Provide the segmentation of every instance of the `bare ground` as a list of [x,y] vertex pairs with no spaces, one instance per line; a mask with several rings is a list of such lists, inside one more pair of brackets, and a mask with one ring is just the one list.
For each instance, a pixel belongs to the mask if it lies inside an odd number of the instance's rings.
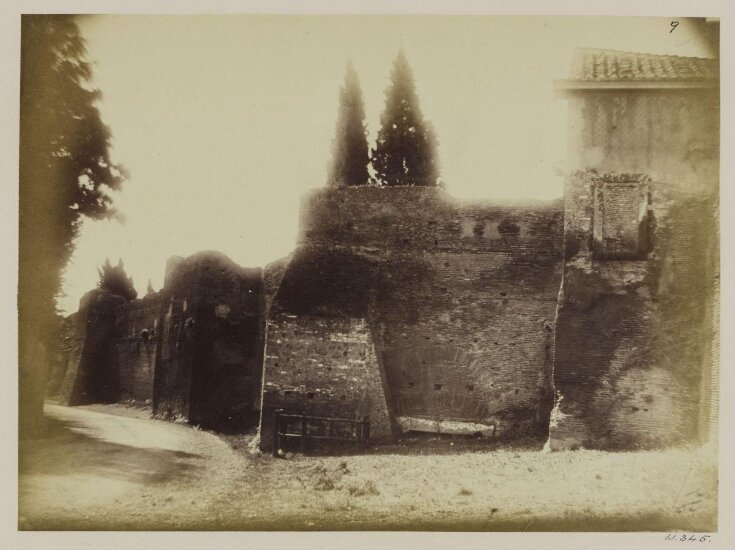
[[360,455],[324,457],[297,456],[285,461],[246,452],[247,437],[220,437],[188,426],[146,418],[147,412],[116,405],[72,408],[46,405],[50,428],[46,437],[21,442],[19,490],[19,528],[26,530],[141,530],[164,529],[209,530],[387,530],[650,531],[712,531],[716,529],[717,473],[710,449],[701,447],[650,452],[612,453],[586,450],[550,453],[518,449],[458,448],[446,440],[433,445],[416,447],[412,452],[389,446]]

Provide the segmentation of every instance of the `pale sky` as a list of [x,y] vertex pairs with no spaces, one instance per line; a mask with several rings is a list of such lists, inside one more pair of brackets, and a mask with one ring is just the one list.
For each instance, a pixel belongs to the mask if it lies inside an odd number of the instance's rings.
[[74,312],[82,295],[97,284],[97,269],[108,256],[114,263],[121,257],[142,295],[150,278],[156,290],[162,285],[166,258],[211,249],[222,251],[244,267],[262,266],[289,253],[296,240],[300,197],[309,189],[324,185],[345,66],[351,60],[362,83],[371,146],[375,139],[393,60],[403,47],[413,71],[424,117],[433,122],[439,141],[440,166],[447,191],[456,197],[492,199],[548,199],[562,196],[562,178],[557,175],[566,155],[566,104],[553,93],[553,80],[567,77],[574,47],[590,47],[710,58],[713,53],[686,19],[671,33],[670,19],[659,18],[376,16],[111,16],[91,16],[79,21],[93,66],[94,84],[104,95],[99,107],[114,136],[113,158],[125,165],[131,176],[114,200],[127,222],[85,222],[72,261],[66,271],[61,310]]

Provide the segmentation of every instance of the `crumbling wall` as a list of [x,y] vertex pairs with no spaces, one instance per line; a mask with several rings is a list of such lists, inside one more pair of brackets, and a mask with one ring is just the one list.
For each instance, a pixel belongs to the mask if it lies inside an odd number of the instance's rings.
[[279,409],[292,413],[362,420],[368,416],[371,423],[371,437],[380,438],[391,435],[391,418],[388,412],[385,391],[385,380],[379,365],[369,324],[366,320],[370,295],[374,290],[377,267],[371,259],[348,252],[301,246],[293,253],[285,269],[274,269],[265,279],[278,279],[280,283],[269,307],[265,349],[263,396],[260,432],[261,449],[269,449],[271,444],[274,412]]
[[268,320],[268,344],[265,365],[265,378],[261,443],[263,448],[268,448],[271,441],[274,411],[280,409],[290,413],[306,414],[314,416],[355,419],[369,418],[371,423],[371,437],[380,439],[391,435],[391,428],[379,367],[368,325],[364,318],[343,318],[277,313]]
[[550,429],[552,447],[640,448],[685,443],[712,433],[712,395],[717,393],[716,357],[712,350],[717,320],[716,293],[719,268],[718,231],[719,139],[719,101],[717,89],[671,89],[663,90],[589,90],[569,92],[569,169],[565,187],[565,261],[563,291],[557,326],[554,379],[559,398]]
[[[509,253],[489,253],[481,254],[444,252],[425,256],[427,278],[417,284],[393,284],[396,279],[390,278],[377,300],[375,320],[380,337],[382,354],[399,422],[408,426],[412,417],[493,424],[496,437],[545,437],[552,400],[551,375],[555,309],[561,274],[559,258],[534,260],[533,265],[517,265]],[[402,261],[394,259],[384,267],[393,273]]]
[[[712,359],[711,344],[713,337],[713,287],[717,270],[716,223],[711,215],[718,207],[712,194],[686,193],[666,183],[652,181],[645,177],[613,174],[578,173],[568,179],[567,193],[566,242],[563,294],[558,317],[554,379],[560,400],[551,429],[551,447],[626,448],[656,447],[697,440],[702,407],[702,377],[707,376]],[[596,255],[594,219],[606,215],[593,202],[595,187],[612,181],[640,182],[647,186],[647,254],[643,260],[601,258]]]
[[161,293],[155,293],[122,305],[118,314],[113,344],[115,368],[119,377],[120,401],[132,400],[144,403],[150,403],[153,395],[153,384],[158,343],[158,325],[161,312]]
[[125,299],[100,289],[95,289],[85,294],[80,301],[80,306],[74,320],[74,332],[66,371],[59,395],[60,401],[64,404],[72,406],[100,402],[104,403],[117,401],[119,396],[119,377],[115,367],[112,342],[115,335],[116,321],[118,312]]
[[[366,319],[376,351],[377,371],[384,379],[386,407],[393,428],[426,429],[417,419],[466,422],[473,434],[479,421],[496,425],[496,436],[545,438],[552,401],[551,374],[554,320],[561,273],[561,205],[543,203],[523,205],[462,204],[435,188],[356,189],[323,189],[304,198],[299,247],[288,268],[302,277],[284,277],[275,305],[292,295],[309,297],[308,317],[300,320],[319,334],[320,323],[347,323],[354,319]],[[277,337],[279,349],[285,345],[301,349],[305,360],[312,351],[308,344],[285,331],[286,336],[274,336],[269,327],[266,349],[266,388],[275,369],[270,365],[271,343]],[[288,368],[302,370],[298,362]]]
[[130,302],[99,289],[86,293],[74,318],[74,330],[65,377],[60,393],[62,402],[70,405],[133,400],[152,404],[154,414],[168,418],[183,418],[193,423],[226,431],[242,429],[255,422],[258,410],[262,359],[264,307],[261,270],[241,268],[224,255],[213,252],[204,252],[185,258],[174,257],[169,260],[163,290]]
[[129,302],[106,291],[95,289],[82,298],[78,312],[70,317],[73,327],[69,339],[69,351],[64,380],[59,391],[61,401],[70,405],[133,400],[144,402],[151,400],[157,346],[156,329],[160,312],[160,296],[156,294]]
[[261,270],[241,268],[224,255],[216,252],[201,252],[185,259],[177,258],[169,259],[162,297],[162,321],[154,384],[154,413],[169,418],[182,417],[192,423],[224,430],[237,430],[254,421],[259,403],[260,367],[262,360],[262,333],[261,329],[262,291]]

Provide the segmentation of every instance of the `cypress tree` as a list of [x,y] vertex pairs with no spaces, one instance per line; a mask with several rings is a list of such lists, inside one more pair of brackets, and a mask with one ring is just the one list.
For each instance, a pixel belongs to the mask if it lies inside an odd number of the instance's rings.
[[113,266],[110,262],[108,257],[100,270],[98,268],[99,278],[98,287],[124,298],[128,301],[134,300],[137,296],[132,277],[128,276],[125,271],[122,259],[119,259],[117,266]]
[[340,89],[340,103],[333,144],[331,165],[328,178],[328,184],[335,186],[354,186],[367,184],[369,179],[368,169],[369,159],[364,105],[358,77],[351,64],[347,64],[344,84]]
[[429,122],[425,121],[421,112],[411,69],[406,59],[404,52],[400,51],[394,63],[391,75],[391,82],[385,94],[386,98],[385,110],[381,116],[381,127],[378,134],[376,146],[372,152],[372,165],[377,178],[385,186],[436,186],[439,174],[437,155],[437,144],[433,129]]

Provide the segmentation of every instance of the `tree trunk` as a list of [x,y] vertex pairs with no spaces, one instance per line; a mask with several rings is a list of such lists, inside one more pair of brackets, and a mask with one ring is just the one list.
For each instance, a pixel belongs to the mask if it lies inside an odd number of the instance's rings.
[[19,420],[18,424],[19,432],[19,438],[31,438],[41,436],[45,431],[45,423],[43,413],[43,409],[47,376],[47,357],[45,345],[37,336],[33,335],[31,327],[19,326],[19,353]]

